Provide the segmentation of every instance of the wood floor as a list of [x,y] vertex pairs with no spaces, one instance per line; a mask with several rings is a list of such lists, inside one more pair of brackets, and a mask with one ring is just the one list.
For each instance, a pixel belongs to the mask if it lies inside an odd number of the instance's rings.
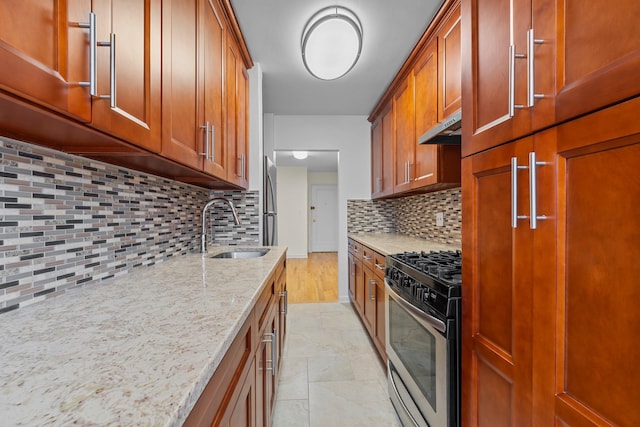
[[338,283],[337,252],[308,253],[308,258],[304,259],[293,258],[287,259],[287,281],[288,297],[289,303],[334,302],[338,302]]

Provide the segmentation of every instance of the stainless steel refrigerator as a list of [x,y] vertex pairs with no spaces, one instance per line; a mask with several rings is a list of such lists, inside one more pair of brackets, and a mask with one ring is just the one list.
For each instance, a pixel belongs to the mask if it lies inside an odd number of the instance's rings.
[[276,168],[274,163],[268,156],[264,156],[264,163],[263,196],[263,245],[268,246],[273,246],[277,245],[277,209],[276,186]]

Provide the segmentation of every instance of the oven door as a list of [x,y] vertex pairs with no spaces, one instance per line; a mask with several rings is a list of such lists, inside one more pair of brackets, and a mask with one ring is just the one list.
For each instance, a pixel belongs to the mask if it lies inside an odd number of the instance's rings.
[[437,427],[449,426],[448,413],[448,377],[446,323],[419,310],[405,300],[384,279],[387,290],[385,304],[387,326],[386,347],[388,362],[389,391],[391,400],[404,426]]

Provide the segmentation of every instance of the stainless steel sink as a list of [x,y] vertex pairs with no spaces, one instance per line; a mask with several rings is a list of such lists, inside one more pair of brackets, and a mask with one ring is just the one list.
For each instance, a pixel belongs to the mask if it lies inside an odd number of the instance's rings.
[[239,248],[219,253],[215,255],[211,256],[211,258],[226,259],[241,259],[256,258],[261,257],[267,254],[270,249],[266,248]]

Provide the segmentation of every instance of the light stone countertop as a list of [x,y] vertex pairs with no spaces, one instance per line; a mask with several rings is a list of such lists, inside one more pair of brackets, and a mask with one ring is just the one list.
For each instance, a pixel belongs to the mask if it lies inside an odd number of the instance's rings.
[[[252,308],[271,274],[286,252],[285,247],[273,247],[265,256],[253,259],[210,259],[194,254],[172,259],[148,268],[142,268],[110,282],[74,289],[56,298],[0,315],[0,412],[2,425],[52,426],[71,425],[96,426],[180,426],[187,417]],[[209,256],[226,249],[220,247],[210,249]]]
[[348,237],[353,239],[383,255],[389,255],[409,251],[423,251],[460,250],[459,246],[452,245],[433,242],[425,239],[410,236],[397,233],[349,233]]

